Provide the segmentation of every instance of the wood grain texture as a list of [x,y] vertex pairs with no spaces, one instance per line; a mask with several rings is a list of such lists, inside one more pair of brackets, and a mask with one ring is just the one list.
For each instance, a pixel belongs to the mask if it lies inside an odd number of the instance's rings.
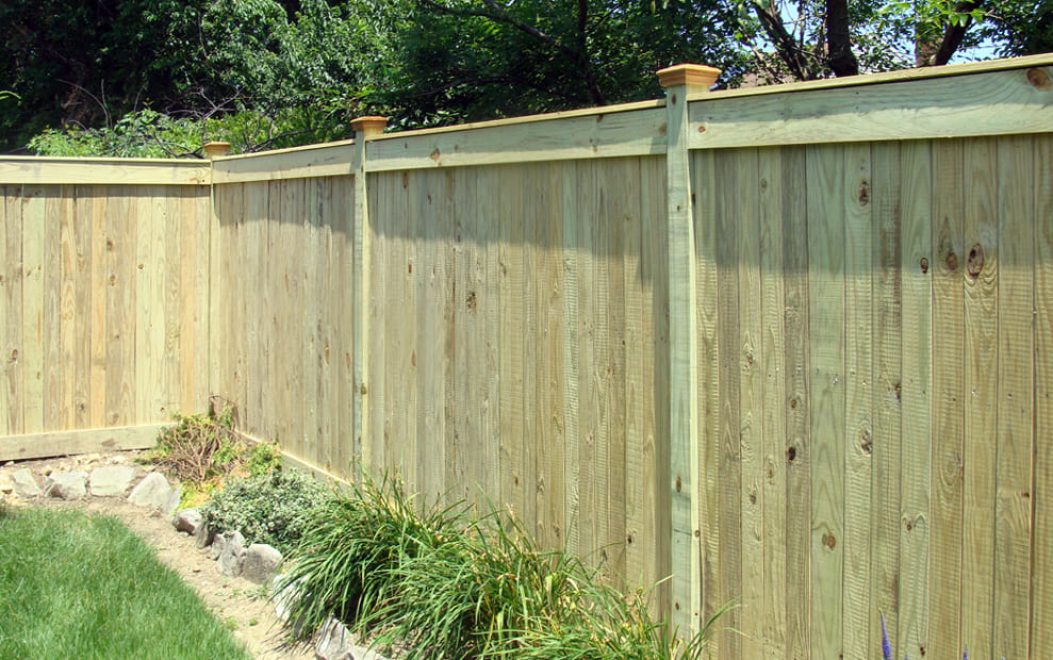
[[782,167],[784,175],[783,258],[785,273],[785,305],[784,320],[786,368],[785,375],[786,397],[782,409],[786,422],[784,449],[787,488],[785,501],[787,578],[785,607],[787,622],[787,658],[807,658],[810,654],[812,636],[811,609],[809,604],[812,575],[811,553],[812,449],[810,410],[812,404],[810,343],[808,330],[810,326],[809,235],[807,208],[807,153],[802,147],[784,151]]
[[965,407],[964,523],[963,574],[970,577],[962,585],[962,647],[977,655],[990,656],[993,652],[993,632],[995,513],[997,444],[990,439],[997,437],[999,383],[994,374],[998,374],[998,352],[999,240],[997,218],[997,158],[994,140],[967,140],[965,144],[965,186],[971,192],[965,202],[965,245],[967,251],[965,289],[965,388],[967,399]]
[[666,89],[668,149],[666,157],[667,195],[667,240],[670,350],[669,355],[669,445],[671,488],[671,557],[673,574],[682,577],[672,583],[672,622],[680,628],[693,629],[699,626],[701,607],[700,543],[695,533],[700,503],[694,492],[699,476],[698,424],[698,356],[695,224],[715,222],[715,216],[695,217],[691,209],[696,199],[692,196],[689,153],[687,147],[689,136],[687,97],[689,87],[685,84]]
[[[148,424],[167,420],[174,410],[173,399],[183,387],[164,376],[171,365],[207,363],[207,351],[201,355],[185,352],[167,342],[166,324],[187,325],[181,332],[194,337],[194,320],[166,307],[167,291],[182,292],[179,275],[180,261],[171,257],[165,243],[173,224],[169,216],[170,198],[186,200],[187,208],[197,211],[208,208],[205,188],[191,186],[28,184],[4,187],[2,206],[4,225],[0,245],[4,258],[0,295],[4,309],[0,341],[6,347],[3,374],[3,434],[29,435],[110,426]],[[205,382],[208,375],[197,370],[196,382]],[[194,237],[203,250],[208,244]]]
[[789,238],[784,233],[784,222],[788,205],[784,202],[788,184],[783,154],[776,150],[763,150],[758,153],[759,183],[758,208],[760,227],[759,264],[762,292],[760,299],[761,315],[761,359],[759,368],[763,373],[763,397],[760,408],[764,433],[761,439],[762,467],[761,483],[763,508],[762,547],[763,556],[761,617],[763,657],[784,659],[787,654],[787,541],[786,500],[787,496],[786,445],[786,339],[785,328],[786,296],[784,244]]
[[930,417],[932,346],[932,253],[931,249],[932,169],[930,143],[913,141],[902,146],[900,172],[902,178],[901,271],[902,299],[902,373],[900,395],[902,408],[901,503],[900,555],[901,569],[897,647],[903,653],[918,655],[927,647],[929,631],[928,575],[930,555],[931,517],[930,511],[931,459],[931,428]]
[[873,426],[872,485],[873,506],[871,536],[874,541],[871,556],[871,597],[869,630],[877,640],[884,621],[890,640],[898,640],[900,577],[901,478],[901,452],[902,304],[901,238],[902,226],[902,187],[900,173],[900,145],[895,144],[872,145],[872,200],[874,217],[873,228],[873,288],[875,293],[872,311],[874,332],[872,411]]
[[871,552],[872,548],[871,521],[873,509],[872,488],[873,424],[871,405],[873,394],[873,223],[871,155],[869,145],[848,145],[844,152],[845,276],[845,450],[843,621],[844,657],[867,657],[879,646],[870,625]]
[[1053,67],[1048,66],[1038,69],[1015,69],[928,80],[906,81],[888,85],[876,85],[727,98],[691,102],[691,149],[720,149],[799,144],[827,144],[835,134],[837,142],[894,141],[1046,132],[1053,129],[1053,115],[1048,112],[1050,93],[1048,83]]
[[933,276],[932,415],[932,492],[931,557],[929,577],[930,609],[931,613],[928,653],[937,658],[956,659],[961,648],[960,629],[963,606],[961,599],[963,576],[961,571],[964,501],[964,421],[965,383],[962,375],[964,368],[964,287],[966,260],[964,240],[964,209],[965,191],[961,183],[964,171],[964,144],[960,141],[933,144],[932,272]]
[[157,439],[164,425],[160,424],[150,424],[125,427],[115,427],[99,429],[81,429],[65,431],[57,431],[0,437],[0,461],[25,460],[92,453],[151,448],[156,445]]
[[812,657],[837,657],[843,653],[844,506],[845,414],[845,286],[845,231],[844,150],[837,147],[816,147],[807,150],[808,192],[809,306],[812,404],[810,408],[812,496],[811,500],[812,520],[811,558],[812,570],[811,606]]
[[994,654],[1007,657],[1029,657],[1030,597],[1031,474],[1033,453],[1034,413],[1034,204],[1035,174],[1032,140],[1026,136],[998,141],[997,153],[998,209],[1001,265],[999,282],[998,323],[999,382],[995,522]]
[[1032,581],[1031,637],[1030,646],[1033,656],[1043,649],[1053,648],[1053,612],[1039,604],[1053,602],[1053,454],[1044,441],[1053,425],[1053,222],[1049,222],[1053,215],[1053,141],[1047,135],[1035,140],[1035,290],[1036,312],[1035,341],[1035,415],[1033,507],[1034,511],[1031,552],[1033,572]]

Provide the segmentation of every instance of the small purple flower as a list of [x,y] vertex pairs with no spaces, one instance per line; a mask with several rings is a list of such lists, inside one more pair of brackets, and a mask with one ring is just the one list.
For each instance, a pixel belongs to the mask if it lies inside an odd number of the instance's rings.
[[882,646],[883,660],[892,660],[892,648],[889,639],[884,615],[882,613],[881,616]]
[[968,652],[966,648],[963,652],[963,656],[962,660],[969,660]]

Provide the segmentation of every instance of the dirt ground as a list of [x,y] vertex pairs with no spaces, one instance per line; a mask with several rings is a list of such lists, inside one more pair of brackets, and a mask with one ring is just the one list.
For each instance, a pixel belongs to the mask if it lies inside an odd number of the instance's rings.
[[[208,549],[198,549],[191,536],[176,531],[166,516],[131,504],[123,497],[94,497],[89,495],[81,500],[69,502],[42,496],[32,500],[24,500],[12,494],[0,494],[0,498],[15,506],[38,506],[73,508],[116,517],[155,549],[160,560],[180,575],[197,593],[216,618],[226,624],[255,658],[268,660],[314,658],[313,650],[305,645],[289,647],[273,606],[262,587],[242,578],[229,578],[219,573],[216,563],[209,558]],[[114,454],[96,454],[79,457],[10,463],[0,466],[0,486],[15,469],[28,468],[33,471],[41,488],[48,470],[68,471],[77,470],[88,472],[95,467],[120,463],[134,465],[137,452],[122,452]],[[145,474],[150,469],[145,466],[136,466]]]

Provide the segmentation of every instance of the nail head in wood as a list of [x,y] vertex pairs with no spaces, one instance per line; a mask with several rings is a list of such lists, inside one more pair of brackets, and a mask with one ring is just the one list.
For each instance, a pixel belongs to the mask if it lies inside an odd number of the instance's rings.
[[714,84],[721,73],[720,69],[704,65],[686,64],[680,64],[657,71],[661,87],[665,89],[676,86],[686,86],[703,90],[707,90]]
[[231,145],[229,142],[217,141],[213,141],[204,144],[202,148],[206,158],[210,160],[227,155],[231,149]]
[[386,127],[388,123],[388,118],[381,116],[363,116],[355,119],[351,121],[351,127],[356,133],[360,133],[367,137],[373,135],[381,133]]

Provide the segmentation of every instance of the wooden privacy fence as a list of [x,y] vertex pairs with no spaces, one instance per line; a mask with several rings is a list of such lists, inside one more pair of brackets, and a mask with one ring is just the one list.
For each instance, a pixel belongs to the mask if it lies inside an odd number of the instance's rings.
[[694,626],[726,602],[739,605],[724,621],[744,634],[718,634],[715,657],[879,658],[882,615],[899,656],[1044,658],[1053,646],[1053,200],[1053,56],[709,94],[704,67],[663,71],[668,100],[431,130],[382,135],[378,120],[361,119],[355,141],[201,162],[95,163],[0,159],[4,201],[0,418],[0,457],[32,455],[120,435],[76,430],[116,426],[139,442],[174,410],[199,408],[210,391],[237,402],[246,435],[279,440],[290,458],[319,471],[354,479],[361,470],[397,469],[416,493],[507,505],[544,544],[581,554],[630,586],[660,584],[656,605],[680,624]]

